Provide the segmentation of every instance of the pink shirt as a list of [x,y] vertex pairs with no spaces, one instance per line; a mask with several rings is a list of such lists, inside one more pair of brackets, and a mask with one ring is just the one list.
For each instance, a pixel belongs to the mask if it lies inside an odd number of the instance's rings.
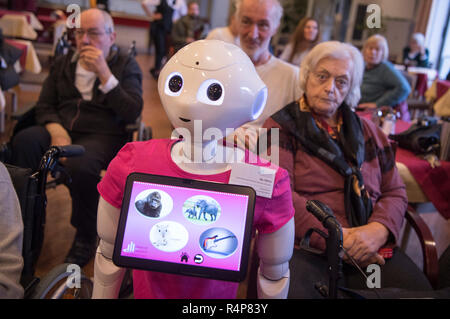
[[[133,172],[146,173],[209,181],[224,183],[228,183],[231,171],[227,171],[219,174],[209,175],[199,175],[186,172],[180,169],[173,161],[170,154],[172,146],[177,140],[155,139],[151,141],[127,143],[111,162],[105,176],[98,185],[98,191],[105,200],[116,208],[121,208],[123,193],[127,176]],[[148,271],[133,270],[134,298],[192,299],[235,298],[237,293],[238,283],[214,280]],[[288,174],[284,169],[276,167],[277,171],[275,178],[274,187],[271,199],[257,196],[255,205],[254,218],[254,227],[261,233],[273,233],[289,221],[294,215],[290,183]],[[270,166],[270,163],[263,163],[259,160],[257,166]]]

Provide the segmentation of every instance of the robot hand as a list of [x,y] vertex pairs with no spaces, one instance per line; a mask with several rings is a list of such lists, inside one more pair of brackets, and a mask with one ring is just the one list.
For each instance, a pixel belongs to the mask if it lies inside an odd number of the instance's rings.
[[257,282],[258,298],[263,299],[270,298],[283,299],[287,298],[289,287],[289,260],[291,259],[293,252],[295,232],[294,217],[281,228],[274,233],[266,234],[260,234],[257,238],[257,245],[258,255],[260,259],[260,264],[257,276]]
[[125,272],[125,268],[120,268],[113,264],[112,258],[117,227],[118,225],[120,210],[109,204],[100,196],[98,211],[97,231],[100,238],[100,242],[95,259],[94,270],[94,286],[92,298],[95,299],[113,299],[117,298]]

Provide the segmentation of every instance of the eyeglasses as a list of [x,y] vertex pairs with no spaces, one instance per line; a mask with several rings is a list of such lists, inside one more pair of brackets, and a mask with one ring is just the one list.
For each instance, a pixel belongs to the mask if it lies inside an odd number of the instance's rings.
[[255,23],[258,29],[259,30],[264,32],[270,30],[270,21],[268,20],[260,20],[255,22],[251,19],[247,17],[243,16],[240,22],[241,24],[244,28],[248,28],[252,26]]
[[103,35],[107,34],[107,32],[103,32],[92,30],[86,30],[88,31],[81,29],[76,29],[74,32],[76,37],[81,38],[85,35],[83,34],[87,34],[88,37],[93,40],[98,38]]

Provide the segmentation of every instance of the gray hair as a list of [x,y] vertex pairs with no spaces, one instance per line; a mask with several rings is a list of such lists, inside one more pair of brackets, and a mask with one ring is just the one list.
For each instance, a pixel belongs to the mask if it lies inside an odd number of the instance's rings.
[[349,91],[345,99],[346,104],[350,107],[355,107],[358,103],[361,97],[360,86],[361,86],[364,69],[364,63],[363,58],[359,50],[355,47],[353,45],[336,41],[326,41],[328,42],[323,42],[317,45],[309,52],[300,65],[300,89],[305,92],[308,78],[310,74],[317,66],[320,61],[325,58],[331,58],[345,60],[350,60],[352,63],[352,69],[350,72],[350,86]]
[[380,46],[383,52],[382,60],[385,61],[388,59],[389,55],[389,50],[388,43],[385,37],[379,34],[375,34],[368,38],[365,42],[363,46],[362,51],[364,52],[368,45],[374,43],[378,46]]
[[[273,24],[277,29],[280,24],[281,18],[283,15],[283,8],[278,0],[258,0],[259,4],[263,3],[268,2],[273,4],[271,17],[270,18],[273,23]],[[235,0],[236,13],[235,13],[238,18],[241,14],[241,7],[244,0]]]
[[89,8],[91,9],[84,10],[82,13],[82,14],[87,11],[99,12],[103,19],[104,24],[104,28],[105,32],[109,34],[114,32],[114,23],[112,18],[110,14],[107,12],[101,9],[95,8]]
[[423,46],[424,46],[425,42],[425,36],[421,33],[415,33],[410,37],[413,39],[417,42],[418,45]]
[[113,33],[114,31],[114,23],[112,18],[110,14],[107,12],[103,10],[100,10],[102,14],[105,25],[105,31],[108,33]]

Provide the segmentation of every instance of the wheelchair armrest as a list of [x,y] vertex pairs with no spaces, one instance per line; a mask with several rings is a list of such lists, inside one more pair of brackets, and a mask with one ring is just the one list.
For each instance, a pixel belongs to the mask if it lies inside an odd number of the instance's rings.
[[418,237],[421,245],[423,256],[423,271],[434,288],[437,286],[438,276],[439,271],[438,264],[438,258],[436,246],[436,243],[431,232],[429,228],[424,221],[411,205],[408,205],[408,208],[406,212],[405,217],[408,223],[412,226]]

